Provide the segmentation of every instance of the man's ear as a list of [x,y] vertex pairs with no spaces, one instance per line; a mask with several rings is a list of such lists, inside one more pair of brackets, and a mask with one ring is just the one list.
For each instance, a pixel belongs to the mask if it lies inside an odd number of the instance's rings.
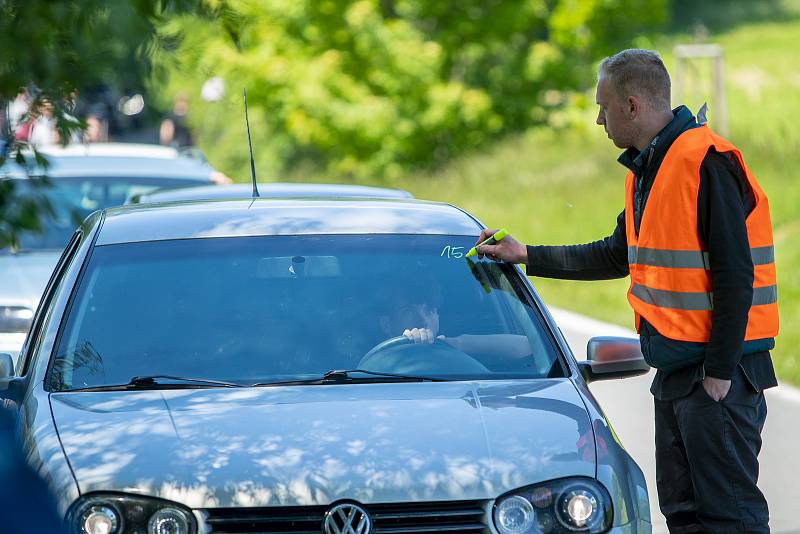
[[642,110],[642,102],[640,98],[634,95],[632,95],[627,97],[624,110],[628,117],[628,118],[632,120],[636,118],[641,114]]

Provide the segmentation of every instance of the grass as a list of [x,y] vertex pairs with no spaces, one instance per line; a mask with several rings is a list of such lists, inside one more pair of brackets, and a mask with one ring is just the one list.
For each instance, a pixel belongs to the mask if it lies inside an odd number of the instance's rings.
[[[623,205],[624,169],[615,161],[618,153],[598,127],[588,131],[537,130],[502,141],[482,153],[461,158],[437,173],[414,175],[397,184],[419,197],[447,201],[469,210],[490,227],[506,226],[523,242],[541,244],[582,243],[608,236]],[[711,35],[709,41],[723,45],[726,59],[726,94],[729,104],[730,138],[739,148],[769,198],[775,235],[781,329],[773,356],[780,379],[800,385],[800,260],[800,127],[800,68],[794,58],[800,27],[800,19],[791,16],[780,22],[749,23]],[[536,278],[533,284],[548,303],[632,328],[632,313],[625,299],[627,280],[592,282],[557,281]],[[656,38],[655,45],[663,54],[672,71],[675,63],[670,52],[673,44],[690,40],[684,35]],[[686,96],[686,103],[695,111],[705,98],[698,92]],[[708,86],[699,67],[694,82],[700,87]],[[594,111],[587,111],[586,124],[592,124]]]
[[[506,226],[517,238],[526,243],[555,244],[588,242],[609,235],[616,223],[616,217],[621,210],[624,187],[624,171],[615,160],[615,151],[600,129],[594,133],[562,132],[540,130],[500,143],[491,152],[461,159],[436,176],[416,176],[399,184],[420,198],[428,198],[450,202],[466,209],[489,227]],[[625,299],[626,281],[579,282],[538,279],[532,280],[546,301],[554,305],[595,316],[602,310],[600,317],[621,324],[631,325],[631,315]]]

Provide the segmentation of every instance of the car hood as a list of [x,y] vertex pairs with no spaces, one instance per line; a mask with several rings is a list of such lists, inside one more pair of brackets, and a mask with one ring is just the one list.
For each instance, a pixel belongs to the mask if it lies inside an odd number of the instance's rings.
[[61,254],[61,251],[48,251],[44,252],[28,252],[16,254],[0,254],[0,305],[25,306],[35,310],[51,274]]
[[59,435],[82,494],[94,491],[116,491],[158,496],[194,507],[279,506],[328,504],[341,499],[353,499],[364,503],[427,500],[489,499],[525,485],[565,476],[596,476],[594,439],[584,404],[572,383],[566,379],[516,381],[335,385],[268,388],[52,393],[51,404]]

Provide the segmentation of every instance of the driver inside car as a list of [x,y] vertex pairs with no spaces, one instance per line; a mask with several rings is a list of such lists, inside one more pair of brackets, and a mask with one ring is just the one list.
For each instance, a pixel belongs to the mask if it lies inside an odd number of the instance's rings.
[[[382,333],[389,337],[400,335],[404,336],[414,343],[433,343],[438,333],[439,327],[439,314],[437,305],[426,303],[413,303],[406,294],[399,303],[390,310],[389,314],[380,316],[379,320]],[[446,340],[445,336],[439,336],[441,340]]]
[[386,314],[378,316],[382,334],[387,338],[398,336],[403,336],[414,343],[426,343],[443,342],[461,351],[474,356],[488,356],[511,360],[523,358],[531,354],[531,347],[526,336],[517,334],[463,334],[455,336],[448,336],[439,333],[439,308],[438,303],[442,301],[437,290],[431,289],[426,298],[421,295],[416,296],[407,291],[398,291],[394,299],[394,304]]

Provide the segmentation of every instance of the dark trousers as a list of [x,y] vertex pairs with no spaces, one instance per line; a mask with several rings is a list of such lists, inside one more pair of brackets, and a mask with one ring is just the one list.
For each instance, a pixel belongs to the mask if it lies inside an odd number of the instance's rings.
[[667,520],[669,531],[673,534],[696,533],[769,533],[769,516],[767,503],[757,484],[759,467],[757,457],[761,447],[761,435],[767,412],[766,403],[763,392],[757,392],[748,381],[741,368],[737,366],[728,395],[718,403],[708,396],[700,381],[687,396],[668,401],[655,400],[656,477],[660,508]]

